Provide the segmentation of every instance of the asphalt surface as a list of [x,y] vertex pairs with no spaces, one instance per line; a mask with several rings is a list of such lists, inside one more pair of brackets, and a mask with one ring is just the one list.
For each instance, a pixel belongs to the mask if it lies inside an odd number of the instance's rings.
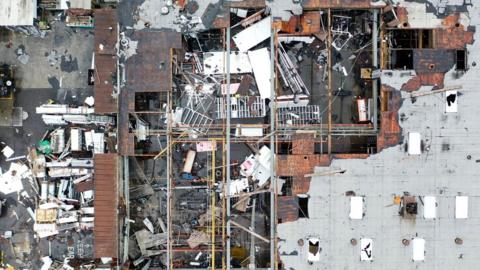
[[[93,88],[87,84],[87,71],[91,64],[91,59],[93,51],[93,36],[90,30],[77,30],[66,27],[60,22],[56,22],[53,27],[54,31],[47,33],[46,38],[28,37],[18,33],[0,31],[0,63],[13,66],[15,71],[15,81],[17,88],[14,99],[14,107],[21,107],[29,115],[23,122],[23,127],[1,127],[0,132],[0,144],[7,145],[15,151],[14,156],[27,155],[29,147],[34,147],[42,138],[47,131],[56,128],[44,124],[40,115],[35,113],[35,108],[52,100],[56,103],[82,105],[86,97],[93,95]],[[74,256],[78,258],[91,258],[93,254],[93,237],[91,233],[65,232],[52,239],[35,239],[33,231],[33,220],[27,210],[28,206],[34,210],[36,193],[30,182],[24,178],[23,185],[26,196],[20,196],[15,193],[7,195],[0,194],[0,199],[6,199],[4,210],[0,218],[0,236],[7,231],[12,231],[15,239],[8,240],[0,237],[0,248],[4,255],[4,263],[8,263],[18,269],[41,269],[40,257],[49,256],[58,261],[62,261],[67,256]],[[28,64],[22,64],[17,58],[15,51],[21,47],[29,56]],[[4,173],[9,167],[11,162],[6,162],[4,156],[0,154],[0,167]],[[47,57],[55,50],[56,59]]]

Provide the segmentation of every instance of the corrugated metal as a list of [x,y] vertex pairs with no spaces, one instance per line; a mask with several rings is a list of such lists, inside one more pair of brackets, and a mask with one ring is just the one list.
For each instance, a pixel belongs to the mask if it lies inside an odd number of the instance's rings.
[[117,154],[98,154],[94,156],[95,170],[94,177],[95,195],[94,208],[95,206],[94,249],[95,258],[106,257],[118,258],[118,220],[117,207],[118,203]]
[[290,222],[294,221],[298,219],[298,203],[295,196],[282,196],[278,198],[278,208],[277,212],[278,218],[281,223]]
[[[95,35],[94,39],[95,43],[95,52],[98,54],[105,54],[114,55],[117,53],[115,48],[117,40],[117,17],[116,10],[110,9],[97,9],[94,14],[95,16]],[[103,46],[98,46],[101,44]]]
[[112,97],[112,94],[114,90],[114,83],[115,83],[113,79],[116,73],[116,65],[117,61],[115,56],[107,55],[96,55],[95,76],[94,96],[95,100],[95,113],[113,113],[117,112],[117,100]]
[[115,82],[114,78],[117,69],[116,64],[117,63],[115,46],[117,42],[117,15],[115,10],[109,9],[100,9],[95,11],[95,71],[94,75],[95,81],[94,91],[95,105],[95,113],[115,113],[117,110],[117,101],[112,96]]
[[160,31],[158,32],[134,32],[132,39],[138,41],[136,54],[129,58],[126,64],[127,84],[127,88],[139,92],[153,92],[170,91],[172,86],[172,79],[171,48],[181,48],[182,44],[180,33],[168,31]]

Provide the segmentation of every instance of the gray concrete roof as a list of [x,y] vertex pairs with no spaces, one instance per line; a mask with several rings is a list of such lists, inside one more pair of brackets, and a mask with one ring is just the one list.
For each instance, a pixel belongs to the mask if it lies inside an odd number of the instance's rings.
[[[310,188],[309,213],[311,218],[278,225],[280,253],[286,269],[470,269],[478,269],[480,249],[480,196],[480,120],[480,90],[480,66],[472,63],[480,63],[480,33],[476,31],[474,45],[467,46],[469,70],[457,79],[454,69],[445,75],[445,86],[462,85],[458,99],[458,113],[445,114],[445,93],[420,97],[413,104],[409,97],[404,100],[398,114],[405,114],[405,119],[401,124],[405,143],[385,150],[364,160],[334,160],[330,168],[317,168],[316,171],[329,171],[337,168],[346,169],[345,173],[340,175],[313,177]],[[437,219],[426,221],[423,217],[423,206],[419,202],[419,213],[415,220],[406,220],[398,215],[399,206],[393,204],[393,195],[403,195],[403,191],[415,196],[437,196]],[[365,196],[366,211],[363,220],[350,220],[348,216],[350,204],[345,192],[352,190],[359,196]],[[301,247],[296,243],[300,239],[308,239],[309,235],[320,238],[321,260],[311,265],[306,262],[308,243]],[[424,262],[412,262],[412,245],[404,246],[401,239],[411,239],[417,235],[426,240]],[[405,149],[408,132],[420,132],[426,149],[418,156],[409,156]],[[360,247],[351,245],[351,238],[373,238],[373,262],[360,261]],[[469,196],[469,218],[461,220],[454,217],[455,196],[460,194]],[[469,25],[478,27],[480,22],[480,4],[472,0],[473,6],[468,6],[470,19]],[[463,238],[463,245],[458,245],[453,241],[457,237]],[[433,87],[423,87],[418,91],[430,91]],[[403,91],[401,96],[408,97]]]

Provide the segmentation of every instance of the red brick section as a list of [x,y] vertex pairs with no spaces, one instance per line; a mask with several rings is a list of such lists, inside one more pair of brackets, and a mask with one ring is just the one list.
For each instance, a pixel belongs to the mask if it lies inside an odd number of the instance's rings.
[[298,219],[298,205],[296,196],[279,196],[278,199],[277,204],[278,202],[278,208],[277,215],[279,219],[282,223],[286,222],[290,222],[294,221]]
[[315,138],[310,134],[297,134],[299,135],[294,135],[292,142],[292,154],[295,155],[310,155],[314,154],[315,150]]
[[382,96],[386,100],[382,100],[382,103],[386,103],[385,109],[384,111],[382,107],[381,116],[381,121],[380,130],[377,139],[377,152],[379,152],[385,148],[399,144],[401,141],[401,128],[399,124],[399,120],[398,111],[401,105],[402,101],[400,92],[391,87],[386,85],[382,85],[381,92],[382,90]]
[[371,4],[372,0],[305,0],[301,3],[305,10],[306,9],[330,8],[368,8],[372,7]]
[[361,153],[354,153],[352,154],[334,154],[332,155],[333,159],[365,159],[369,157],[371,155],[366,153],[365,154]]
[[323,31],[320,23],[321,17],[320,11],[305,11],[302,15],[298,16],[292,16],[289,21],[283,22],[281,24],[281,31],[292,34],[307,35],[319,33]]
[[320,155],[314,154],[315,140],[312,134],[298,134],[293,136],[292,141],[292,155],[277,155],[276,166],[277,164],[276,172],[277,176],[289,176],[293,178],[292,187],[292,196],[279,196],[277,201],[278,209],[278,219],[284,222],[294,221],[298,219],[298,211],[297,194],[306,194],[309,190],[311,178],[306,178],[304,174],[312,174],[315,166],[329,166],[331,162],[330,158],[326,155]]
[[444,87],[444,78],[445,74],[443,73],[420,73],[416,76],[415,76],[402,86],[401,90],[407,91],[408,92],[412,92],[417,90],[422,86],[435,86],[435,89],[440,89]]
[[472,44],[473,42],[474,31],[466,29],[459,21],[460,16],[458,13],[449,16],[445,18],[442,22],[442,24],[445,28],[434,29],[435,48],[444,49],[461,49],[465,48],[466,44]]
[[[459,22],[460,15],[458,13],[446,17],[442,22],[443,27],[435,29],[433,34],[434,40],[433,48],[436,49],[450,49],[448,50],[464,49],[467,44],[473,44],[474,29],[468,29]],[[422,72],[417,71],[417,75],[403,85],[401,89],[410,92],[418,90],[422,86],[435,86],[435,89],[440,89],[444,87],[444,79],[445,73],[443,72],[438,73]]]

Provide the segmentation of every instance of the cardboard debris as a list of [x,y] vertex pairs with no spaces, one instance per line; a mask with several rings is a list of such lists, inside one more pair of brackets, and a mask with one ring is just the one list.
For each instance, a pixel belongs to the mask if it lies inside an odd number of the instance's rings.
[[208,234],[204,232],[196,230],[194,230],[187,241],[188,244],[191,249],[196,248],[201,245],[203,244],[207,244],[210,240],[210,238]]
[[196,151],[199,152],[210,152],[216,150],[216,142],[212,141],[202,141],[196,143]]

